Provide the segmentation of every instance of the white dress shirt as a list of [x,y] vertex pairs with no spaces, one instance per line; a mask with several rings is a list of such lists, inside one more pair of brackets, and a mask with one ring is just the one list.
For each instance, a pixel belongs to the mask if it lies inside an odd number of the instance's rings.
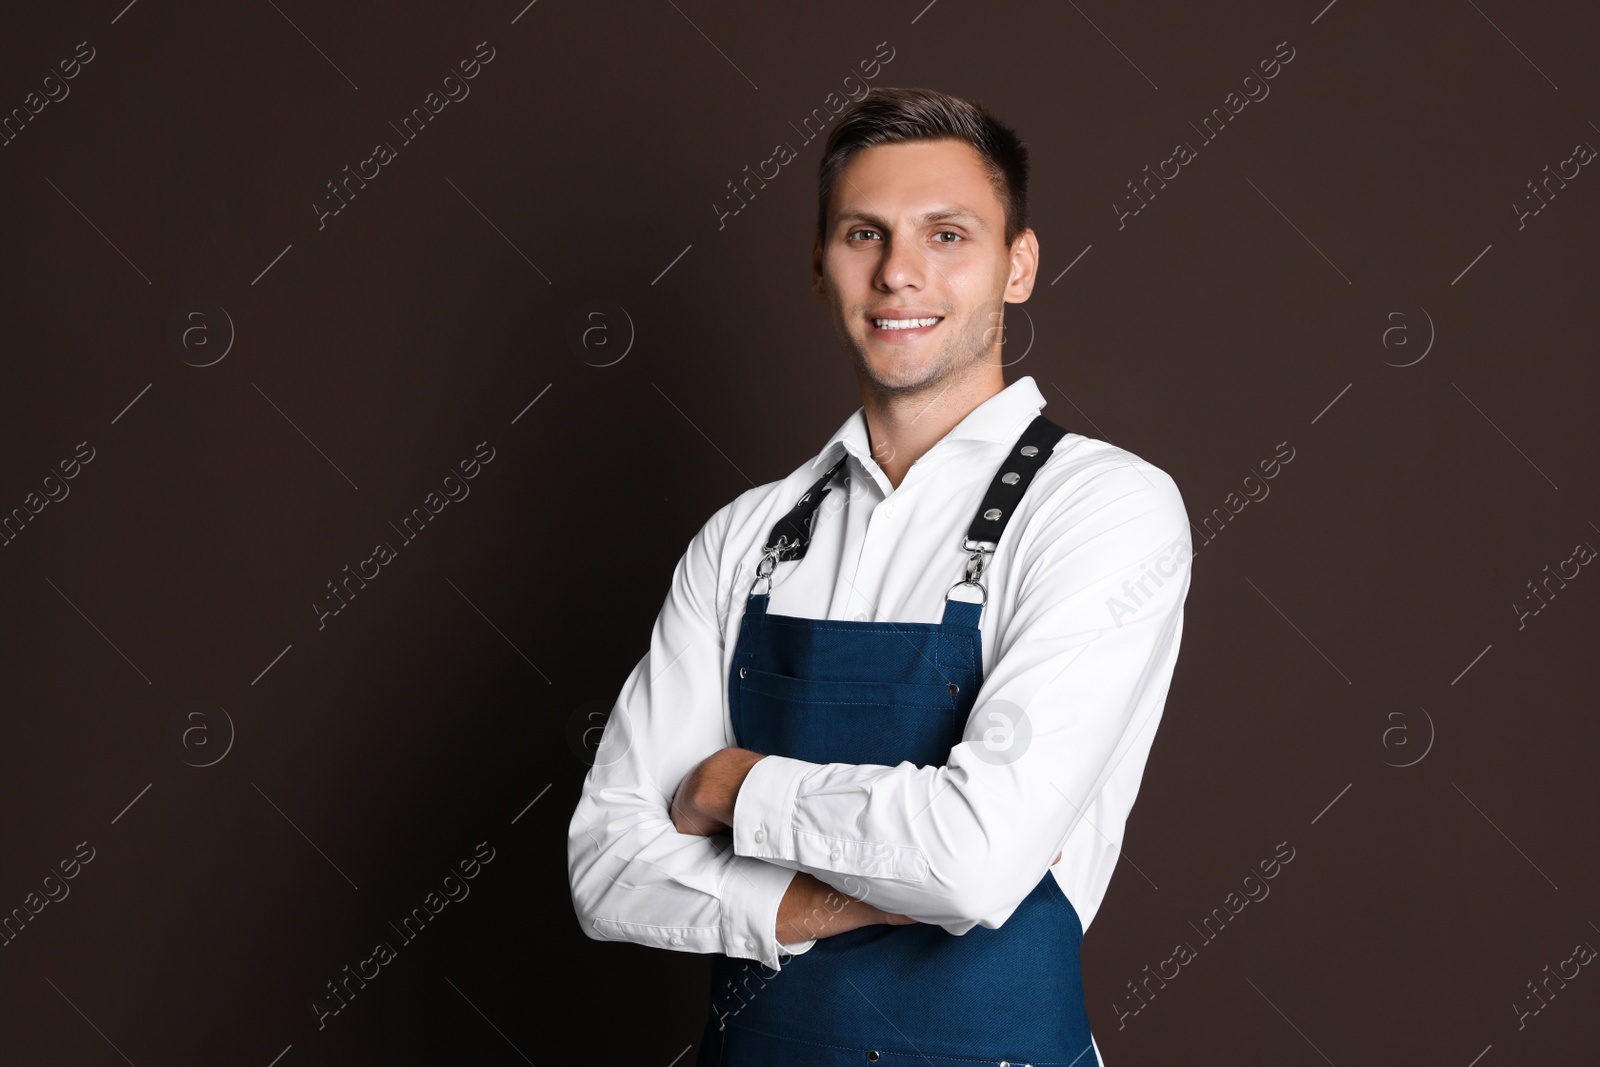
[[1110,880],[1175,667],[1190,576],[1190,527],[1179,491],[1167,473],[1110,443],[1069,432],[1043,464],[1007,526],[983,577],[988,599],[980,621],[984,677],[963,738],[942,766],[819,764],[770,755],[754,765],[737,796],[731,837],[680,834],[667,809],[679,782],[704,758],[735,743],[729,717],[729,671],[757,560],[774,524],[845,450],[852,457],[822,504],[805,558],[777,564],[768,611],[816,619],[940,622],[948,589],[963,576],[968,554],[959,547],[992,478],[1045,399],[1027,375],[978,406],[913,464],[895,488],[871,456],[863,408],[849,417],[818,454],[784,478],[744,492],[705,522],[678,563],[645,653],[622,687],[569,827],[569,875],[576,912],[588,936],[762,961],[771,970],[816,942],[780,946],[774,933],[779,902],[797,869],[881,908],[964,934],[975,925],[998,928],[1049,868],[1087,929]]

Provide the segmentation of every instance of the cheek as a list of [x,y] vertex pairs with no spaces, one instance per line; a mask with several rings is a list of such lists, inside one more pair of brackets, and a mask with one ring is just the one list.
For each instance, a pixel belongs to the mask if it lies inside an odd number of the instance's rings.
[[929,295],[936,306],[953,306],[958,317],[971,318],[993,308],[997,302],[996,294],[1000,292],[1003,282],[995,280],[989,271],[976,265],[959,262],[940,262],[936,271],[930,271],[928,279]]
[[963,305],[950,324],[956,328],[952,333],[969,339],[982,338],[999,328],[1000,322],[994,301],[985,304]]
[[873,267],[864,257],[836,256],[824,265],[824,287],[831,299],[844,304],[871,287]]
[[858,291],[850,288],[847,279],[842,283],[838,275],[825,277],[823,286],[829,308],[829,314],[837,328],[846,331],[863,329],[863,321],[859,312],[867,305],[862,301],[869,298],[859,295]]

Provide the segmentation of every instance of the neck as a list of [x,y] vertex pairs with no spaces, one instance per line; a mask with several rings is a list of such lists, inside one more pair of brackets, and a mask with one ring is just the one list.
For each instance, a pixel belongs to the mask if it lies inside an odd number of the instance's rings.
[[978,406],[1006,388],[999,358],[974,361],[970,366],[914,391],[887,391],[857,370],[872,455],[894,488],[899,486],[912,465]]

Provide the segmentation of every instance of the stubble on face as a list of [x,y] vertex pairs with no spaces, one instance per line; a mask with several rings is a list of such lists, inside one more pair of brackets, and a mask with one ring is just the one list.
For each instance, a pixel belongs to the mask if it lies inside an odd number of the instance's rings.
[[924,358],[906,358],[875,364],[869,357],[863,340],[852,328],[863,330],[868,311],[875,305],[862,304],[846,311],[841,295],[830,282],[826,282],[831,320],[840,345],[850,357],[859,377],[884,396],[912,396],[923,393],[937,393],[984,364],[994,362],[993,341],[999,334],[1000,316],[996,309],[1006,306],[998,297],[988,306],[973,309],[965,319],[955,320],[955,306],[946,304],[933,309],[945,319],[942,324],[947,330],[938,347]]

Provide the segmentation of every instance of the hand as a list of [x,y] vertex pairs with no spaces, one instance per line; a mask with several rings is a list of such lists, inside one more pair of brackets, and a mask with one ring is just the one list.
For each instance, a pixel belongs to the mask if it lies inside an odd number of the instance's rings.
[[860,899],[853,898],[805,872],[796,872],[779,905],[775,934],[780,945],[790,945],[808,940],[826,938],[865,926],[881,924],[904,925],[918,921],[904,915],[886,912]]
[[724,748],[701,761],[680,783],[671,802],[670,811],[673,823],[679,833],[703,836],[708,836],[731,828],[734,816],[734,806],[740,788],[751,767],[762,758],[762,754],[738,748]]

